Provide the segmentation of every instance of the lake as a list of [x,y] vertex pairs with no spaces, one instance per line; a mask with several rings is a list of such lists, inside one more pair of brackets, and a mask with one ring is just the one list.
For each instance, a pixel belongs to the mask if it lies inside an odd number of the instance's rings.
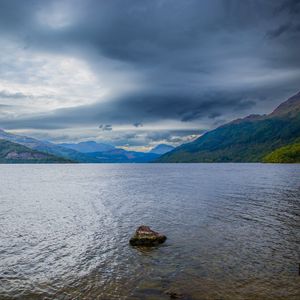
[[[300,299],[300,279],[299,273],[300,253],[300,165],[229,164],[87,164],[53,165],[0,165],[0,299],[81,299],[169,299],[172,292],[185,299]],[[148,225],[153,229],[167,235],[168,239],[163,245],[155,248],[133,248],[127,243],[137,227],[143,224]]]

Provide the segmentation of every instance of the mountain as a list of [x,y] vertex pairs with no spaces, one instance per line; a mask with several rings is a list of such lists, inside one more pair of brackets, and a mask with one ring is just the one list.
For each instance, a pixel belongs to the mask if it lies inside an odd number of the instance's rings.
[[12,134],[0,129],[0,139],[6,140],[15,143],[22,145],[33,150],[39,151],[66,159],[78,162],[84,162],[88,163],[93,162],[101,162],[94,158],[89,157],[84,154],[71,149],[66,148],[46,141],[41,141],[30,137]]
[[0,139],[0,163],[70,163],[71,161],[45,153],[33,150],[22,145],[10,142],[10,141]]
[[77,151],[83,153],[100,152],[104,152],[109,151],[115,149],[115,147],[111,145],[103,143],[98,143],[94,141],[85,141],[87,142],[73,143],[67,143],[57,144],[60,146]]
[[171,151],[175,149],[173,146],[165,144],[160,144],[158,145],[149,151],[149,153],[153,153],[155,154],[162,155]]
[[226,124],[206,133],[191,143],[185,144],[162,156],[155,161],[158,162],[262,162],[266,156],[277,149],[297,142],[300,138],[300,92],[277,107],[273,112],[268,115],[252,115],[242,119],[238,119]]
[[72,149],[85,154],[89,158],[92,160],[103,163],[143,163],[150,162],[159,157],[156,153],[149,153],[130,151],[118,148],[108,144],[101,143],[97,143],[93,141],[89,141],[87,142],[81,142],[77,144],[59,144],[60,146]]
[[99,143],[92,141],[88,141],[86,142],[82,142],[75,144],[68,144],[64,143],[58,145],[60,146],[72,149],[77,151],[83,153],[92,160],[96,160],[97,162],[106,163],[145,163],[150,162],[156,159],[160,156],[156,153],[148,152],[149,153],[130,151],[118,148],[108,144],[103,143]]
[[87,153],[87,155],[104,163],[146,163],[151,162],[158,158],[160,155],[153,153],[147,153],[141,152],[129,151],[122,149],[116,148],[110,151],[102,152]]
[[280,104],[270,115],[271,116],[285,116],[296,117],[300,112],[300,91],[299,93],[291,97],[286,101]]
[[[85,163],[143,163],[150,162],[158,158],[159,155],[152,153],[145,153],[141,152],[127,151],[123,149],[118,149],[106,144],[94,143],[94,142],[86,144],[84,141],[82,147],[80,147],[82,151],[86,151],[96,149],[110,149],[105,151],[84,152],[84,153],[65,147],[61,145],[54,144],[46,141],[41,141],[30,137],[12,134],[0,129],[0,139],[12,142],[16,144],[22,145],[30,149],[63,158],[63,159],[76,162]],[[87,147],[88,144],[90,148]]]

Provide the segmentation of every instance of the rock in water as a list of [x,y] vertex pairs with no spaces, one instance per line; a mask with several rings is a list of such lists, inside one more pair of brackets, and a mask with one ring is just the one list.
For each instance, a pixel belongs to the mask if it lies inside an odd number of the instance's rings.
[[166,236],[154,231],[149,228],[151,227],[145,226],[144,225],[139,227],[136,231],[134,235],[130,240],[130,244],[133,246],[155,246],[162,243],[167,239]]

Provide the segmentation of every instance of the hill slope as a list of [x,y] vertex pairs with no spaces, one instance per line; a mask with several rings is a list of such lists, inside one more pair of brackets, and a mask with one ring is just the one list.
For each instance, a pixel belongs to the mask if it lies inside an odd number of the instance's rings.
[[297,143],[290,145],[279,148],[269,154],[265,157],[264,157],[263,161],[267,163],[300,163],[300,143]]
[[149,153],[152,153],[160,155],[167,153],[175,149],[174,148],[174,147],[170,145],[164,144],[160,144],[158,145],[149,151]]
[[4,140],[0,140],[0,163],[70,163],[71,161],[45,153],[33,150],[24,146]]
[[193,142],[185,144],[166,154],[160,157],[157,162],[261,162],[265,156],[276,149],[295,142],[300,136],[300,92],[277,107],[271,114],[262,116],[254,115],[233,121],[207,133],[197,139]]

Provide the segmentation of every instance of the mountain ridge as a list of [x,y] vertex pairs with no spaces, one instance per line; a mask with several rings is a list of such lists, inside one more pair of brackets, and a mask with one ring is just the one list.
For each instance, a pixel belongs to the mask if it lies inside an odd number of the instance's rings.
[[66,159],[78,162],[99,162],[95,159],[89,158],[85,154],[78,152],[74,150],[65,148],[47,141],[42,141],[31,137],[13,134],[0,129],[0,139],[2,139],[22,145],[29,148],[33,150],[39,151]]
[[115,149],[115,147],[109,144],[94,142],[96,141],[84,141],[86,142],[72,143],[61,143],[56,145],[60,146],[77,151],[82,153],[101,152],[107,151]]
[[11,142],[6,140],[0,139],[0,163],[71,163],[72,161],[59,157],[42,152],[34,150],[19,144]]
[[161,155],[171,151],[176,148],[170,145],[164,144],[160,144],[156,146],[149,151],[149,153],[152,153]]
[[[145,163],[150,162],[158,158],[159,155],[153,153],[149,153],[129,151],[122,149],[116,148],[112,146],[107,144],[103,144],[92,142],[93,145],[97,144],[97,146],[106,145],[108,150],[99,152],[100,151],[90,152],[80,152],[73,149],[68,148],[64,147],[59,144],[55,144],[45,141],[41,141],[37,139],[25,136],[13,134],[0,129],[0,139],[1,139],[24,146],[32,150],[42,152],[46,154],[53,155],[69,161],[83,163]],[[87,143],[82,142],[84,146]],[[87,151],[86,147],[83,151]]]
[[263,161],[263,157],[276,149],[292,143],[300,136],[300,92],[279,105],[269,115],[252,115],[242,118],[234,120],[204,134],[193,142],[182,145],[170,152],[160,157],[156,162],[258,162]]

